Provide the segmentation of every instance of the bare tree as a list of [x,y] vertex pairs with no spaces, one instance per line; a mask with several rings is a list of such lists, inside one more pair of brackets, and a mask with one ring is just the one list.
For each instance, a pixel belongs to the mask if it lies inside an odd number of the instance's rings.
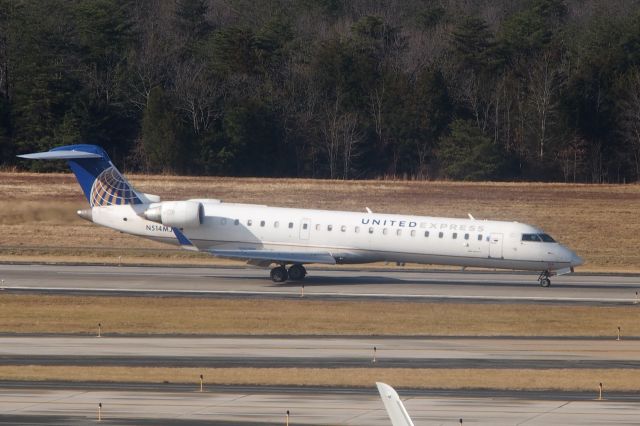
[[564,180],[567,183],[570,179],[575,183],[577,178],[578,170],[582,168],[584,164],[587,142],[583,139],[576,136],[571,139],[557,154],[557,157],[561,164]]
[[148,0],[147,2],[133,3],[137,6],[133,11],[135,25],[140,35],[139,43],[131,53],[129,58],[130,68],[133,75],[130,80],[132,96],[130,100],[133,105],[142,111],[146,107],[150,91],[153,87],[167,83],[171,65],[177,58],[178,45],[175,41],[175,34],[171,33],[171,20],[174,13],[175,3],[159,0]]
[[213,123],[223,115],[219,100],[225,96],[225,90],[224,83],[207,72],[207,68],[205,64],[192,61],[186,61],[176,65],[173,81],[174,85],[173,89],[178,101],[178,108],[188,117],[195,134],[209,130]]
[[534,125],[534,132],[537,142],[537,155],[539,160],[543,160],[545,155],[546,146],[548,139],[548,127],[552,118],[555,114],[555,104],[557,89],[556,78],[558,70],[555,62],[550,51],[545,51],[528,69],[528,85],[530,92],[530,101],[536,114]]
[[[330,178],[334,179],[341,175],[343,179],[348,179],[350,175],[353,159],[358,155],[357,150],[357,146],[360,141],[362,136],[357,129],[358,121],[357,113],[347,112],[340,111],[340,96],[337,96],[334,102],[326,103],[324,109],[324,117],[322,125],[323,143],[327,156]],[[340,173],[340,164],[342,167],[342,173]]]

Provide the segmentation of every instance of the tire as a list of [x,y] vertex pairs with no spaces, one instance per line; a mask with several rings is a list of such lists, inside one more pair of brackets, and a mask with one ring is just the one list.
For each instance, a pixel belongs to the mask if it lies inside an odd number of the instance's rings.
[[304,279],[306,275],[306,270],[302,265],[298,264],[295,264],[290,267],[288,271],[289,279],[295,281],[299,281]]
[[288,275],[287,270],[283,267],[277,267],[272,269],[270,275],[273,282],[279,283],[284,282],[288,279]]
[[549,278],[544,278],[540,280],[540,285],[543,287],[549,287],[551,284],[551,282]]

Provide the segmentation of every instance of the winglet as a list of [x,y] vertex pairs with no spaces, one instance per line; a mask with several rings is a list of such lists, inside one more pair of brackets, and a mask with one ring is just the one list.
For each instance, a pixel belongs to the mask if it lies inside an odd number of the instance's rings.
[[391,386],[381,382],[377,382],[376,385],[388,415],[393,426],[414,426],[412,421],[397,393]]
[[177,238],[179,243],[180,243],[181,248],[188,250],[194,251],[198,251],[198,249],[178,228],[174,227],[172,227],[172,229]]

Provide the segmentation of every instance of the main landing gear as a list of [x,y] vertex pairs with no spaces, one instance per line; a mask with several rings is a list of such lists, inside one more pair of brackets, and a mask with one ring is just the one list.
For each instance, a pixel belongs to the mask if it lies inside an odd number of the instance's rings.
[[549,287],[551,284],[550,278],[551,274],[549,271],[543,271],[539,276],[538,278],[539,282],[542,287]]
[[295,264],[291,266],[287,270],[284,265],[279,266],[272,269],[270,275],[273,282],[279,283],[287,281],[288,279],[294,281],[300,281],[304,279],[307,273],[307,272],[303,265],[299,264]]

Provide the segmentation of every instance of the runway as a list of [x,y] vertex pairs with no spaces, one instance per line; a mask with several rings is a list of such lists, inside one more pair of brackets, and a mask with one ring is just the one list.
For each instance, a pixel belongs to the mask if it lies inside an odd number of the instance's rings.
[[[0,363],[6,365],[106,365],[200,367],[264,367],[343,368],[348,367],[405,368],[640,368],[640,340],[625,340],[544,338],[417,338],[259,337],[70,337],[6,337],[0,337]],[[372,363],[375,348],[376,363]]]
[[311,270],[304,282],[277,284],[268,280],[268,270],[248,268],[222,268],[98,266],[14,265],[0,265],[0,287],[9,292],[111,295],[161,295],[174,296],[283,298],[300,296],[304,284],[304,297],[320,299],[381,299],[421,301],[451,301],[521,303],[526,302],[576,304],[632,304],[640,301],[636,292],[640,292],[640,275],[567,275],[553,278],[551,288],[540,288],[535,274],[506,272],[444,272],[389,270],[374,270],[360,271],[341,269],[326,269]]
[[[291,392],[279,392],[267,390],[260,392],[246,392],[232,389],[225,392],[207,391],[201,393],[196,391],[94,390],[81,389],[13,388],[0,386],[0,424],[86,424],[96,420],[98,404],[102,404],[102,421],[108,424],[121,424],[246,425],[282,425],[285,421],[285,412],[290,411],[290,425],[338,425],[389,426],[390,422],[374,387],[368,391],[336,391],[306,392],[303,387]],[[416,425],[447,424],[459,424],[459,419],[463,419],[464,424],[519,425],[537,426],[560,425],[633,425],[640,417],[640,405],[635,401],[607,401],[533,398],[526,396],[503,397],[492,395],[478,396],[431,396],[404,392],[398,389],[406,408]]]

